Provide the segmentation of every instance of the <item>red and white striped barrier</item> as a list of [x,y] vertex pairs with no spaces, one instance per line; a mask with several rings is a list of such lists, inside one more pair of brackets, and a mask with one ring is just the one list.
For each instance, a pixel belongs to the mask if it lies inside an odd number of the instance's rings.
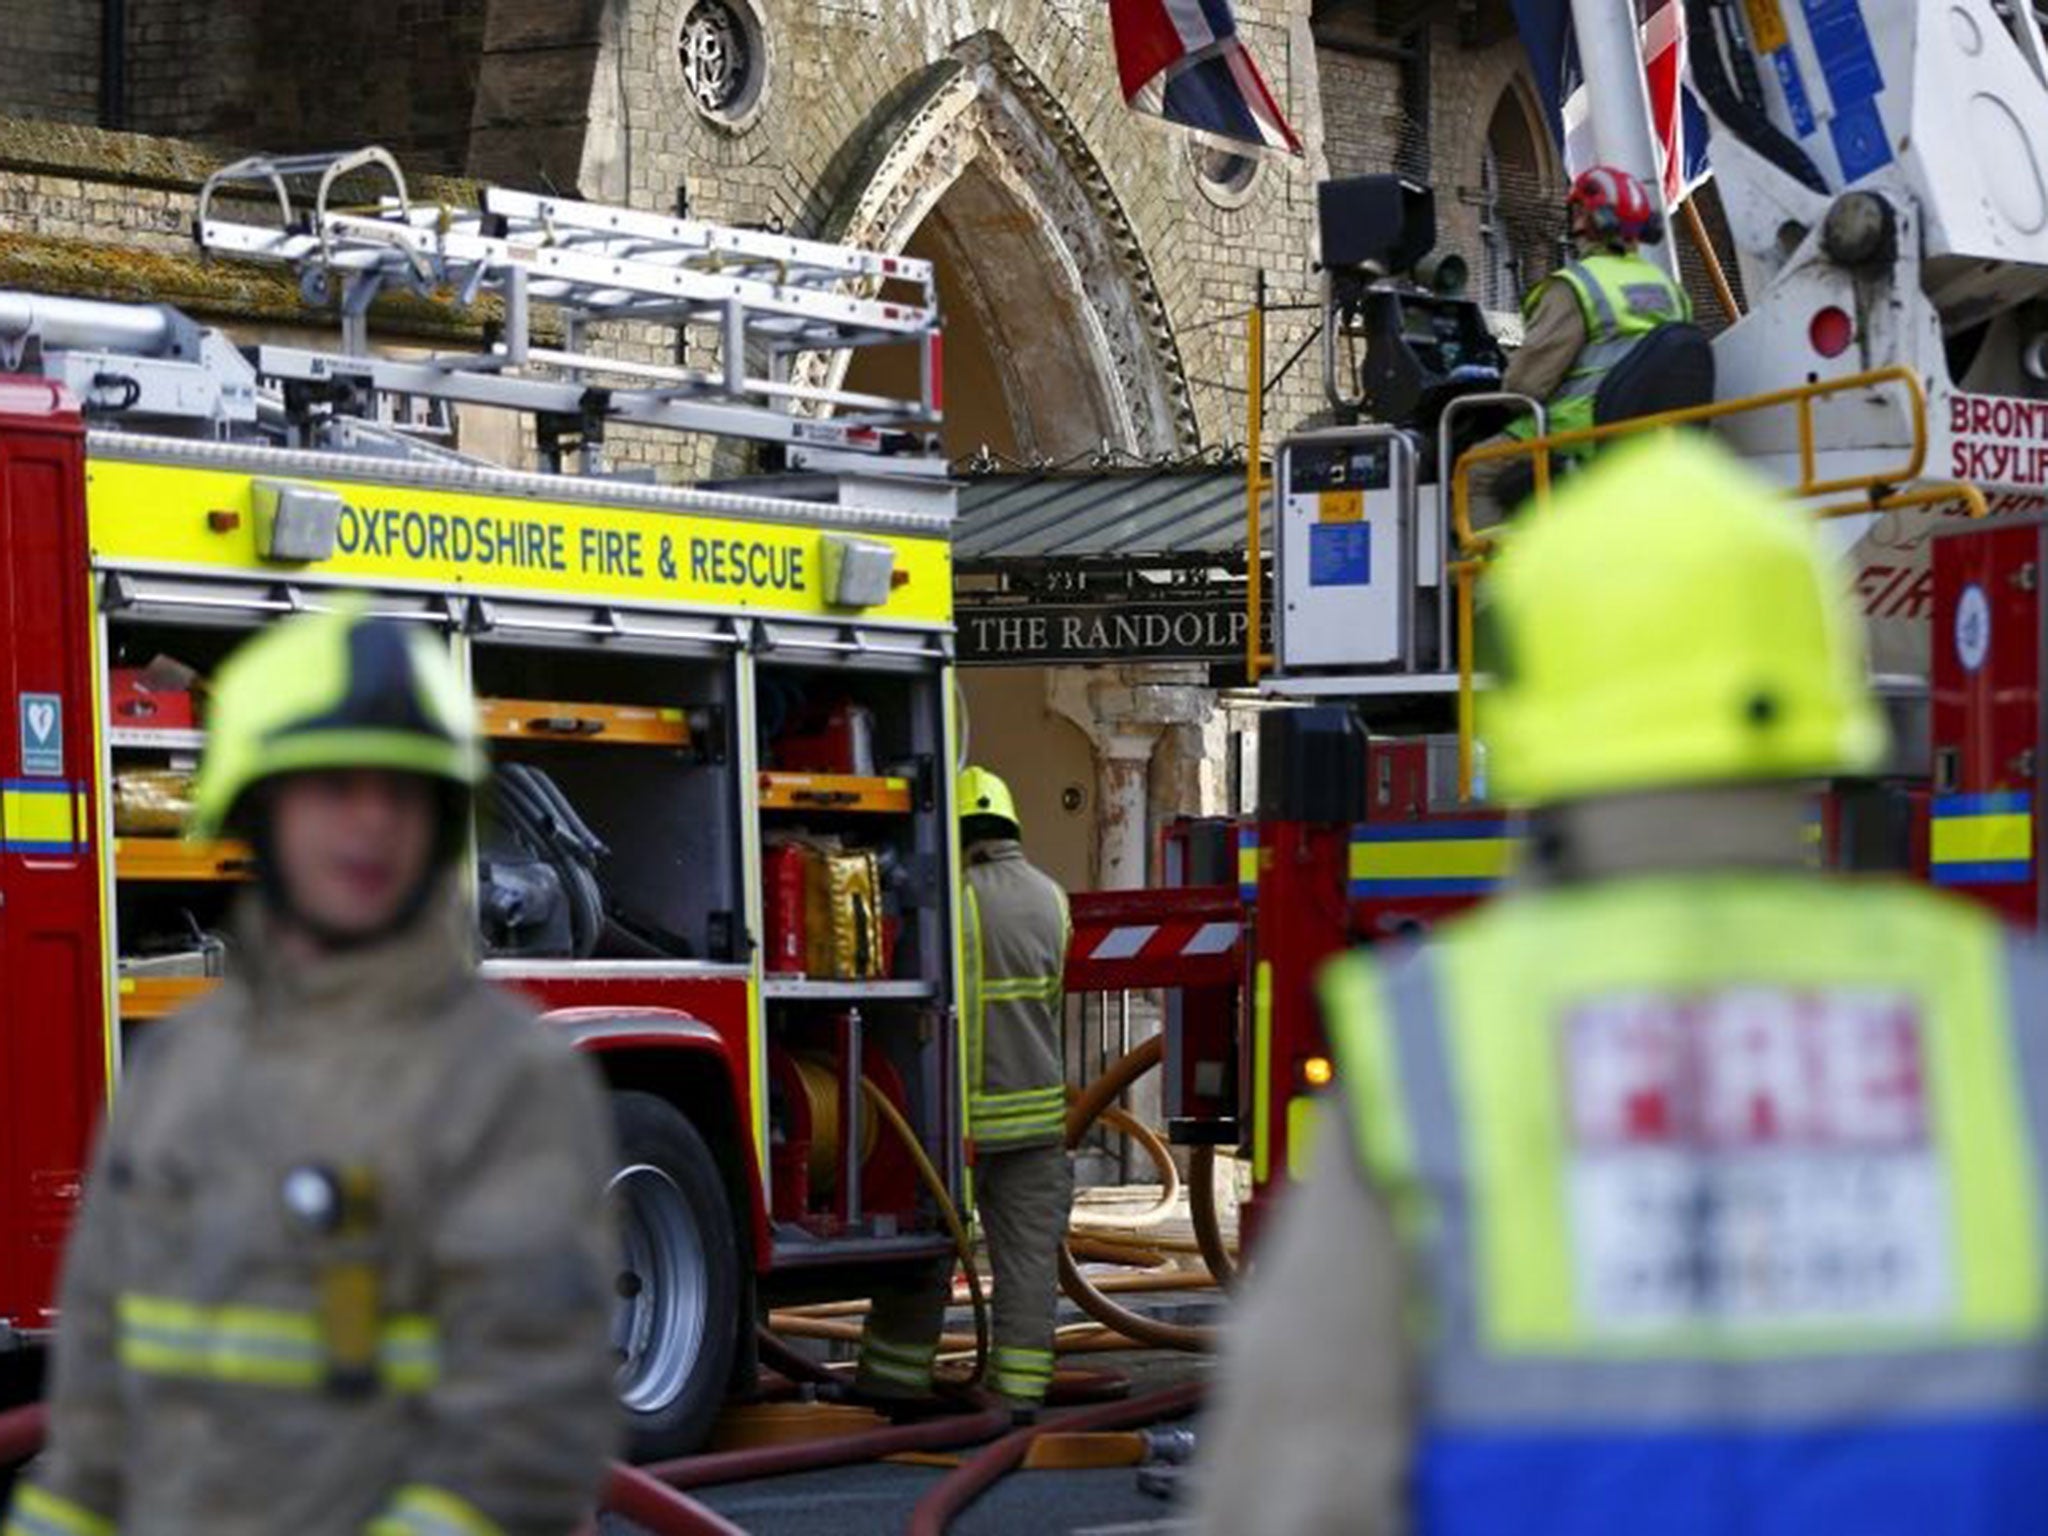
[[1219,888],[1083,893],[1073,897],[1073,933],[1067,961],[1066,984],[1069,991],[1108,991],[1124,989],[1229,985],[1238,979],[1244,928],[1242,908],[1234,892]]

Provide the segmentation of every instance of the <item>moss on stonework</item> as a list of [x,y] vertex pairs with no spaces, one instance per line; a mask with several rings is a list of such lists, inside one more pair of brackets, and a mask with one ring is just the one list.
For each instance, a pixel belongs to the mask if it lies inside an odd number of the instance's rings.
[[[114,131],[84,125],[0,116],[0,170],[71,176],[133,187],[195,191],[212,172],[252,152],[250,148]],[[409,193],[422,200],[474,207],[478,201],[479,183],[467,179],[433,175],[407,176]]]
[[[317,327],[338,324],[332,313],[303,305],[296,282],[282,269],[143,250],[66,237],[10,235],[0,242],[0,287],[76,297],[170,304],[198,318]],[[371,308],[372,330],[379,335],[476,343],[484,324],[499,315],[495,303],[483,303],[468,311],[411,294],[381,297]]]

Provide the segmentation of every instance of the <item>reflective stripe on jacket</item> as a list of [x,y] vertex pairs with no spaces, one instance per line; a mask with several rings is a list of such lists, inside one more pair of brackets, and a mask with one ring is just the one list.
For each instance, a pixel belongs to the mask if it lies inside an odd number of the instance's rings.
[[967,1010],[971,1132],[978,1149],[997,1150],[1059,1142],[1064,1131],[1065,1085],[1062,1049],[1063,976],[1069,931],[1068,901],[1057,883],[1030,864],[1014,839],[978,843],[970,857],[966,884]]
[[[184,1016],[149,1026],[102,1141],[66,1258],[50,1402],[50,1441],[0,1529],[4,1536],[272,1536],[559,1536],[586,1514],[617,1436],[608,1334],[615,1255],[602,1198],[614,1160],[597,1076],[537,1026],[524,1004],[475,977],[466,920],[453,900],[414,932],[351,955],[290,967],[271,948],[253,911],[223,987]],[[324,1177],[363,1193],[366,1206],[337,1225],[295,1216],[285,1190]]]
[[1705,1531],[2001,1534],[2037,1529],[2048,1500],[2048,1291],[2042,1262],[2048,1119],[2048,955],[1975,909],[1919,889],[1781,875],[1634,879],[1504,900],[1383,971],[1356,957],[1329,971],[1324,997],[1357,1152],[1388,1203],[1421,1290],[1411,1301],[1423,1386],[1412,1485],[1418,1533]]
[[[1594,426],[1594,400],[1603,379],[1646,335],[1668,324],[1692,319],[1690,298],[1661,266],[1639,255],[1600,254],[1589,256],[1559,269],[1530,291],[1524,302],[1524,316],[1532,316],[1548,284],[1561,283],[1578,299],[1587,339],[1557,393],[1547,403],[1547,431],[1556,434]],[[1526,439],[1535,435],[1534,417],[1523,417],[1508,429],[1510,436]]]

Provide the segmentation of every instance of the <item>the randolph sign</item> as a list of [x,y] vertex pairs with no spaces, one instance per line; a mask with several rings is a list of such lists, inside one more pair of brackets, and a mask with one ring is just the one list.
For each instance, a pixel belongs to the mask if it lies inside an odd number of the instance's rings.
[[1066,605],[1028,604],[971,606],[963,602],[957,616],[959,662],[969,665],[1016,665],[1134,661],[1163,662],[1227,662],[1243,659],[1247,617],[1241,594],[1199,600],[1116,602]]

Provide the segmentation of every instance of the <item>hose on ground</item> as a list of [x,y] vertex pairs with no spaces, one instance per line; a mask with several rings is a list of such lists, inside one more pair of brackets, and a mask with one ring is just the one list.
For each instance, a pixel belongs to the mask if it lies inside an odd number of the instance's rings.
[[[1135,1341],[1112,1333],[1092,1321],[1056,1330],[1053,1346],[1055,1354],[1129,1351],[1144,1347]],[[791,1337],[838,1343],[858,1344],[863,1336],[863,1325],[858,1322],[830,1319],[780,1318],[771,1325]],[[971,1355],[974,1345],[972,1336],[949,1334],[940,1335],[936,1343],[941,1356]]]
[[833,1385],[837,1379],[822,1364],[792,1347],[770,1326],[756,1326],[757,1351],[763,1364],[776,1371],[793,1383],[807,1383],[811,1385]]
[[[1120,1216],[1113,1222],[1094,1223],[1077,1217],[1069,1223],[1085,1232],[1111,1227],[1122,1230],[1141,1230],[1161,1224],[1176,1212],[1181,1186],[1181,1177],[1170,1148],[1158,1132],[1119,1106],[1112,1104],[1103,1109],[1101,1118],[1117,1131],[1140,1145],[1161,1175],[1162,1194],[1150,1209],[1128,1216]],[[1078,1096],[1070,1092],[1070,1101]]]
[[[1204,1353],[1216,1347],[1215,1328],[1169,1323],[1142,1314],[1113,1301],[1079,1267],[1068,1244],[1063,1242],[1058,1256],[1061,1287],[1085,1314],[1117,1333],[1151,1346]],[[1164,1048],[1163,1037],[1155,1036],[1128,1052],[1093,1082],[1070,1104],[1066,1122],[1066,1146],[1075,1149],[1095,1122],[1129,1086],[1162,1061]]]
[[932,1163],[915,1131],[890,1099],[871,1079],[863,1075],[859,1084],[870,1106],[901,1140],[926,1187],[931,1194],[951,1236],[968,1285],[974,1317],[975,1335],[975,1363],[967,1384],[976,1384],[984,1380],[989,1360],[990,1324],[988,1305],[977,1268],[973,1242],[940,1174]]
[[[747,1536],[744,1530],[676,1490],[634,1467],[613,1463],[600,1502],[602,1510],[622,1516],[658,1536]],[[588,1522],[578,1536],[596,1536],[597,1524]]]
[[[600,1509],[626,1517],[658,1536],[746,1536],[738,1527],[651,1476],[620,1463],[611,1464],[600,1500]],[[46,1412],[40,1404],[0,1413],[0,1470],[26,1461],[42,1449],[47,1425]],[[578,1536],[597,1531],[594,1523],[586,1522]]]
[[946,1450],[983,1442],[1000,1433],[1011,1424],[1009,1407],[976,1393],[977,1410],[918,1423],[793,1444],[699,1455],[651,1465],[642,1470],[675,1489],[690,1489],[836,1467],[908,1452]]
[[1227,1290],[1233,1286],[1237,1277],[1236,1259],[1223,1237],[1214,1186],[1216,1150],[1212,1145],[1203,1144],[1195,1147],[1191,1153],[1189,1180],[1191,1219],[1199,1251],[1216,1284]]
[[1022,1461],[1034,1440],[1048,1431],[1067,1433],[1128,1428],[1175,1416],[1197,1407],[1204,1392],[1202,1383],[1186,1383],[1135,1399],[1049,1418],[1040,1424],[1013,1432],[979,1451],[925,1494],[914,1510],[909,1529],[910,1536],[943,1536],[949,1524],[993,1484]]

